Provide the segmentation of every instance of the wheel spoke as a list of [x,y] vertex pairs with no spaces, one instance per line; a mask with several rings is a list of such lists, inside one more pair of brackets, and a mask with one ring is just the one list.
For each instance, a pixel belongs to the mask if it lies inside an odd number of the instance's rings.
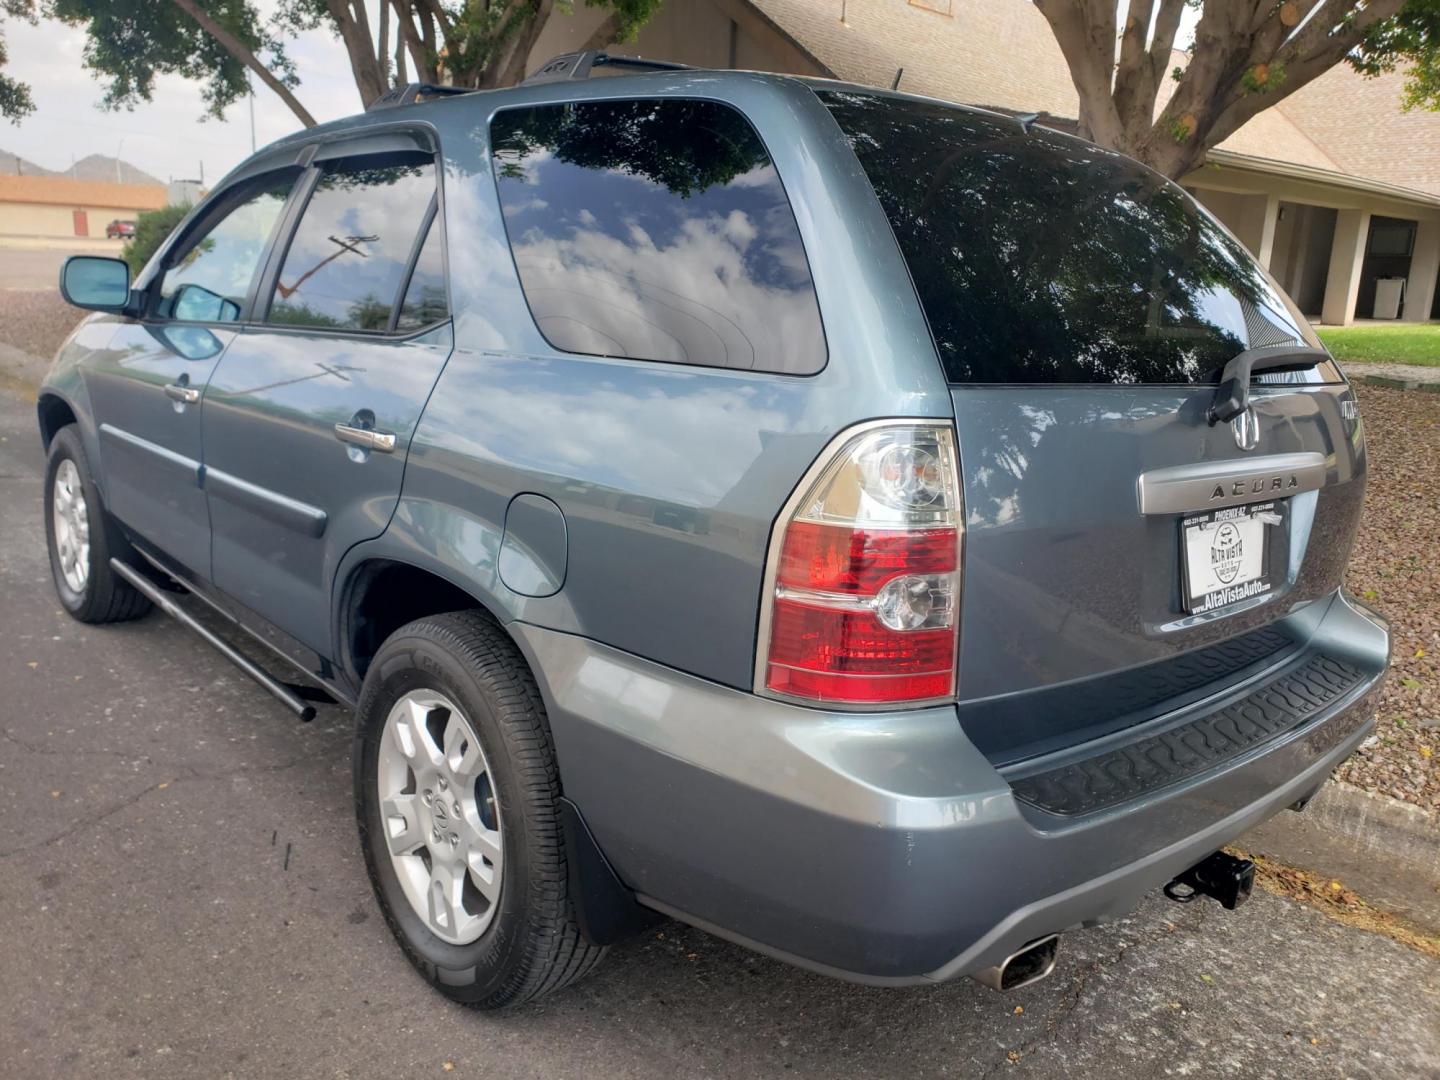
[[503,849],[500,832],[482,827],[477,828],[473,823],[467,822],[469,834],[466,838],[472,859],[482,856],[498,869],[503,861]]
[[453,716],[444,733],[444,757],[453,775],[460,779],[474,782],[483,771],[483,759],[477,740],[467,729],[466,725],[457,718]]
[[455,875],[449,866],[437,861],[432,867],[428,888],[428,916],[431,926],[442,936],[453,937],[458,933],[458,921],[465,914],[461,905],[463,880]]
[[424,843],[424,835],[416,805],[416,796],[412,794],[401,794],[383,801],[381,807],[382,823],[390,853],[396,856],[412,854]]
[[467,859],[467,865],[471,879],[482,895],[493,904],[498,901],[501,877],[498,865],[488,867],[481,858],[476,850],[472,849]]

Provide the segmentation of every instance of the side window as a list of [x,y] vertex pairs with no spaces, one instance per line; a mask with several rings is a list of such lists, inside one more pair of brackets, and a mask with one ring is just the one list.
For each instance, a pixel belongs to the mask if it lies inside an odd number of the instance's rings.
[[417,330],[443,320],[448,314],[440,220],[437,216],[430,226],[406,290],[397,319],[396,329],[400,331]]
[[418,155],[386,155],[327,163],[302,214],[279,273],[268,314],[270,323],[362,331],[386,331],[416,238],[435,191],[434,162]]
[[281,175],[261,183],[199,237],[192,241],[161,277],[157,314],[177,320],[223,322],[238,319],[262,256],[293,185],[294,173]]
[[494,166],[505,223],[524,294],[541,333],[552,346],[569,352],[808,375],[825,366],[825,347],[818,306],[797,225],[774,165],[754,129],[739,112],[721,103],[678,98],[549,105],[501,111],[491,123]]

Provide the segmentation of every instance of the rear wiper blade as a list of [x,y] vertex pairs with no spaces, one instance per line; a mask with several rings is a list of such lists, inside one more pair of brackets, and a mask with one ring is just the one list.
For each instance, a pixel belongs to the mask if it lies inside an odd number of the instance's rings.
[[1330,358],[1322,347],[1281,345],[1247,350],[1237,355],[1227,362],[1221,374],[1221,381],[1207,415],[1210,425],[1229,421],[1245,412],[1249,403],[1249,383],[1253,374],[1271,371],[1308,369]]

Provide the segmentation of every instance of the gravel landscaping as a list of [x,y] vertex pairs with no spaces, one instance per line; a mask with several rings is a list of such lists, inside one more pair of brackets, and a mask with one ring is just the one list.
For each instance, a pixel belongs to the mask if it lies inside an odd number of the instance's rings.
[[81,313],[64,302],[55,289],[0,291],[0,341],[48,361],[81,317]]
[[1381,701],[1376,735],[1337,774],[1350,783],[1432,809],[1440,809],[1440,549],[1440,394],[1356,385],[1365,428],[1370,471],[1364,520],[1347,574],[1347,587],[1391,620],[1393,667]]
[[[1391,620],[1394,656],[1392,672],[1381,703],[1376,734],[1337,774],[1352,784],[1434,810],[1440,810],[1440,550],[1440,394],[1386,389],[1357,383],[1370,460],[1370,479],[1364,520],[1347,576],[1348,587]],[[78,318],[53,290],[0,292],[0,341],[38,356],[50,358]]]

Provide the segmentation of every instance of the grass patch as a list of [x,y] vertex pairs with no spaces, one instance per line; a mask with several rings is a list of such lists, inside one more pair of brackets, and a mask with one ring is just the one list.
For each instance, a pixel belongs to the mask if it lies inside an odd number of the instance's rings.
[[1381,326],[1319,327],[1317,332],[1327,348],[1340,362],[1386,362],[1440,367],[1440,324],[1398,324]]

